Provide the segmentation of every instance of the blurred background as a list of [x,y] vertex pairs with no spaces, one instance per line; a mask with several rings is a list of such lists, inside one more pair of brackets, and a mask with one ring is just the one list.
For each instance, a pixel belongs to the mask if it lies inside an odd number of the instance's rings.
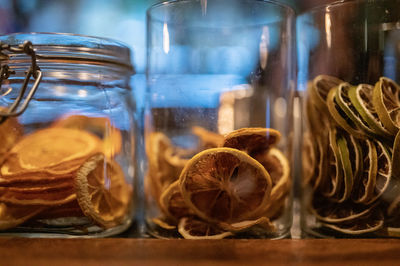
[[[146,62],[145,58],[146,32],[146,9],[161,0],[115,0],[111,1],[107,0],[0,0],[0,34],[4,34],[16,32],[56,32],[73,33],[112,38],[124,42],[133,49],[134,53],[133,59],[136,70],[139,75],[145,73]],[[278,0],[278,2],[283,2],[290,5],[299,13],[314,6],[332,2],[334,0]]]

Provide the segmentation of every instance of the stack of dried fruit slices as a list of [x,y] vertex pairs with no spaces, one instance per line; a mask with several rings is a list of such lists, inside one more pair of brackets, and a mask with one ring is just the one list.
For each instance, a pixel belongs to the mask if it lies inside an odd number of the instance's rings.
[[148,221],[165,230],[178,231],[181,236],[187,239],[219,239],[258,229],[267,234],[277,230],[270,221],[280,216],[284,210],[285,201],[289,192],[291,183],[289,163],[286,157],[276,146],[281,137],[280,133],[274,129],[264,128],[242,128],[224,136],[199,127],[194,127],[192,131],[200,140],[200,146],[194,151],[186,150],[174,146],[169,138],[161,132],[154,132],[149,134],[146,139],[146,150],[149,162],[148,171],[145,180],[145,189],[148,202],[153,202],[157,205],[161,215]]
[[126,182],[123,170],[114,158],[121,151],[122,139],[120,131],[111,126],[109,118],[103,117],[91,117],[76,114],[63,117],[49,126],[35,131],[29,134],[24,134],[23,126],[19,124],[16,118],[10,118],[0,125],[0,134],[3,144],[0,149],[0,232],[18,227],[26,232],[57,232],[69,234],[88,234],[88,228],[97,225],[97,232],[120,225],[129,217],[132,191],[131,185]]

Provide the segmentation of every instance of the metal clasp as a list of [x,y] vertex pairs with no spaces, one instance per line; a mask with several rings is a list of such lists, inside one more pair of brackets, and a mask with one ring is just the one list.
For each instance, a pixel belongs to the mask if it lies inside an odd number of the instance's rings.
[[[37,89],[42,78],[42,73],[36,61],[36,54],[30,41],[26,41],[17,47],[13,47],[8,44],[0,43],[0,60],[7,60],[10,58],[9,54],[10,53],[25,54],[31,57],[31,65],[27,72],[19,94],[11,105],[6,111],[0,111],[0,124],[4,122],[8,117],[18,116],[22,114],[26,109],[30,101],[34,95]],[[7,64],[2,64],[0,68],[0,90],[3,80],[9,79],[10,75],[15,74],[15,71],[11,70]],[[28,86],[29,82],[32,77],[35,80],[33,85],[29,91],[24,99]]]

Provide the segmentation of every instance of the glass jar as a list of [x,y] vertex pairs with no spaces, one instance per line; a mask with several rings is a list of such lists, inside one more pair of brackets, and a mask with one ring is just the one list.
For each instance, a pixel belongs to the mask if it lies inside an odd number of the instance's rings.
[[230,0],[202,1],[186,1],[166,2],[152,6],[147,12],[148,26],[148,79],[147,102],[145,109],[145,140],[147,164],[144,179],[144,186],[146,205],[146,224],[150,235],[162,238],[216,239],[225,237],[242,238],[282,238],[289,235],[292,220],[291,209],[292,100],[294,87],[294,39],[293,35],[294,11],[287,6],[270,1],[234,1]]
[[305,124],[303,138],[303,148],[302,227],[304,232],[315,236],[354,237],[400,237],[400,197],[399,182],[400,178],[399,165],[400,146],[399,127],[400,85],[400,0],[361,1],[343,1],[313,9],[298,18],[299,62],[299,85],[304,97]]
[[128,228],[133,218],[134,203],[134,125],[129,83],[133,70],[130,60],[130,50],[121,43],[107,39],[67,34],[29,33],[5,35],[1,37],[1,63],[2,79],[0,99],[0,142],[0,234],[41,237],[71,237],[76,236],[95,237],[115,235]]

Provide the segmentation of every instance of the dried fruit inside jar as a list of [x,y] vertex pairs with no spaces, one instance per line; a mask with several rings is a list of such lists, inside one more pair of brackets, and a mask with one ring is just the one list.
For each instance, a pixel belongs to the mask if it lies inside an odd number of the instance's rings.
[[[396,201],[400,194],[400,169],[399,165],[400,153],[400,138],[398,134],[400,123],[397,116],[400,99],[400,87],[396,82],[385,77],[380,78],[376,84],[350,84],[339,79],[322,74],[309,83],[306,102],[307,128],[303,135],[303,182],[304,194],[309,196],[304,198],[304,206],[309,216],[314,217],[313,233],[325,235],[358,237],[373,236],[383,236],[389,227],[391,232],[396,231],[396,222],[399,218]],[[327,130],[317,130],[322,124]]]
[[[281,216],[286,206],[291,183],[289,162],[284,153],[276,147],[282,135],[279,131],[268,128],[242,128],[234,131],[224,136],[197,126],[192,128],[192,134],[198,137],[199,144],[196,150],[186,150],[176,146],[168,136],[161,132],[153,132],[146,136],[146,152],[148,160],[148,168],[145,180],[145,191],[148,203],[157,206],[158,212],[148,216],[147,222],[151,230],[168,232],[164,234],[173,237],[178,236],[190,239],[218,239],[228,237],[238,237],[255,234],[259,231],[274,233],[277,229],[273,222]],[[159,237],[156,233],[151,232],[154,236]]]

